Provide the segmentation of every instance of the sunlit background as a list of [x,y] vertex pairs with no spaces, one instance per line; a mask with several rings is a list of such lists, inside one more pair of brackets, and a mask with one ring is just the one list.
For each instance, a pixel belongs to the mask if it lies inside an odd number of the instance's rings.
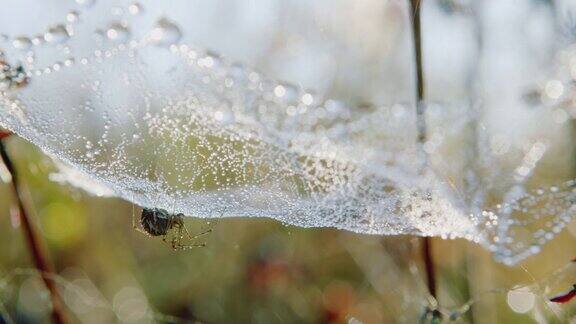
[[[147,237],[132,228],[133,216],[139,217],[140,207],[119,199],[95,197],[62,182],[60,170],[37,148],[14,135],[6,142],[20,172],[36,224],[49,248],[57,273],[56,279],[71,319],[84,323],[139,323],[162,322],[242,323],[414,323],[421,319],[430,301],[426,287],[419,238],[408,236],[386,237],[354,234],[332,229],[302,229],[267,219],[230,219],[206,221],[186,217],[186,226],[193,234],[212,228],[212,233],[199,239],[207,246],[187,251],[174,251],[160,239]],[[555,0],[476,0],[423,0],[424,63],[429,101],[468,106],[481,105],[488,149],[504,172],[520,177],[534,174],[530,184],[535,187],[576,178],[574,122],[574,82],[576,78],[574,2]],[[407,0],[251,1],[194,1],[165,13],[171,19],[192,26],[182,39],[256,68],[274,79],[287,81],[356,106],[414,102],[413,65]],[[536,323],[576,321],[576,302],[555,305],[547,300],[570,289],[576,280],[576,225],[574,221],[538,254],[511,268],[497,263],[486,249],[464,240],[433,240],[433,253],[438,276],[440,306],[445,320],[466,323]],[[50,321],[50,298],[31,263],[22,235],[6,171],[0,167],[0,322],[34,323]],[[6,1],[0,23],[3,51],[14,51],[14,35],[37,30],[22,22],[35,19],[43,26],[64,19],[71,23],[89,13],[92,6],[115,16],[136,15],[139,10],[160,10],[151,3],[136,6],[132,1],[90,1],[12,1]],[[102,31],[101,38],[118,38],[119,30],[113,26]],[[446,140],[445,147],[462,147],[462,142]],[[444,141],[438,136],[427,145],[432,154],[435,141]],[[528,142],[542,137],[541,145],[529,146]],[[72,9],[82,13],[77,17],[68,15]]]

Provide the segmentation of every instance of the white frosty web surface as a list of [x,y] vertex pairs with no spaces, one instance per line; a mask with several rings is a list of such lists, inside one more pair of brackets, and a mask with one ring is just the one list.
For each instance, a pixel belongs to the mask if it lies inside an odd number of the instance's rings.
[[[0,124],[34,143],[66,165],[54,178],[102,195],[114,195],[146,207],[156,207],[199,217],[269,217],[291,224],[307,227],[333,227],[363,233],[391,235],[408,234],[461,238],[477,242],[492,250],[504,262],[513,263],[535,253],[570,221],[574,214],[575,186],[573,180],[553,188],[529,190],[524,184],[547,147],[533,140],[533,149],[522,155],[520,170],[506,181],[481,181],[469,177],[469,171],[480,166],[461,162],[462,143],[450,148],[450,141],[461,140],[474,122],[465,105],[429,105],[427,118],[431,129],[429,140],[422,149],[416,140],[416,117],[411,104],[352,106],[308,92],[298,87],[268,79],[265,75],[178,40],[186,31],[186,24],[171,25],[171,21],[145,6],[142,15],[144,21],[160,20],[156,27],[135,21],[103,24],[98,19],[81,16],[84,23],[69,27],[73,36],[62,45],[40,47],[32,54],[5,45],[6,59],[14,66],[21,60],[30,76],[30,84],[2,92],[0,96]],[[100,26],[107,40],[90,41]],[[133,7],[118,7],[128,14]]]

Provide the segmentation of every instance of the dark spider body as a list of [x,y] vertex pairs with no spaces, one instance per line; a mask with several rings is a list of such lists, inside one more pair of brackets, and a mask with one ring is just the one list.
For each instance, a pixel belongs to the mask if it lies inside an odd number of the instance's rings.
[[144,208],[142,212],[140,222],[145,232],[152,236],[164,236],[168,234],[168,231],[175,227],[181,228],[184,226],[182,218],[184,214],[171,214],[167,211],[163,209],[155,208]]
[[[188,231],[185,226],[183,218],[184,214],[180,213],[176,214],[172,213],[160,208],[143,208],[140,219],[141,229],[136,223],[134,212],[132,216],[133,224],[134,229],[148,236],[153,237],[163,236],[162,241],[171,245],[172,249],[177,250],[183,250],[198,247],[205,247],[204,243],[183,244],[183,240],[185,237],[192,241],[203,235],[209,234],[212,230],[210,229],[193,236]],[[167,237],[169,232],[174,229],[174,230],[168,242]]]

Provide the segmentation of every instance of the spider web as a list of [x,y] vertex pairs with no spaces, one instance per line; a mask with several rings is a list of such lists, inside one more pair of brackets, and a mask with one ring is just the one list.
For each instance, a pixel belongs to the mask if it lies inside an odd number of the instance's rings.
[[305,227],[332,227],[361,233],[387,235],[407,234],[468,239],[493,251],[498,259],[510,265],[536,253],[571,221],[574,215],[575,181],[557,181],[554,186],[535,187],[529,184],[535,168],[551,145],[542,137],[529,141],[528,149],[514,151],[512,160],[494,159],[475,104],[465,103],[426,103],[430,138],[423,146],[417,142],[415,108],[411,103],[357,105],[330,99],[298,86],[270,79],[264,74],[180,39],[190,31],[185,23],[172,21],[163,14],[169,9],[176,11],[179,4],[164,7],[146,3],[138,8],[106,0],[82,12],[80,22],[49,31],[40,42],[63,41],[58,44],[31,45],[34,51],[22,50],[17,38],[7,34],[2,45],[8,63],[15,67],[21,62],[31,81],[21,88],[8,89],[0,93],[0,124],[38,146],[61,163],[60,173],[54,177],[100,195],[120,197],[144,207],[155,207],[196,217],[270,217],[289,224]]

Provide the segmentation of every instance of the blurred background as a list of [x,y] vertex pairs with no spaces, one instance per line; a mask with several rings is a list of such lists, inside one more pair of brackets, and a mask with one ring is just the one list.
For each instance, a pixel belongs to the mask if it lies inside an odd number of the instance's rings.
[[[301,229],[266,219],[228,219],[209,222],[188,218],[185,225],[193,234],[209,228],[214,231],[201,239],[208,246],[188,251],[174,251],[159,239],[146,237],[132,228],[133,205],[122,200],[91,197],[79,190],[47,180],[55,170],[52,162],[34,147],[21,139],[10,138],[7,145],[15,159],[33,208],[33,218],[49,248],[59,276],[57,282],[64,296],[68,311],[77,321],[85,323],[140,323],[163,322],[248,323],[412,323],[419,321],[428,302],[418,238],[407,236],[384,237],[354,234],[330,229]],[[468,241],[434,239],[434,257],[438,273],[439,299],[442,307],[459,323],[557,323],[574,321],[576,304],[552,304],[547,299],[569,289],[576,278],[576,266],[569,262],[576,254],[576,226],[572,225],[545,247],[541,253],[512,268],[495,262],[486,250]],[[17,323],[36,323],[49,321],[50,300],[48,294],[34,270],[14,214],[15,207],[8,187],[5,183],[0,190],[0,299],[4,316],[8,313]]]
[[[420,239],[410,236],[370,236],[329,229],[301,229],[267,219],[240,218],[209,221],[186,217],[186,227],[194,234],[210,228],[214,231],[201,239],[208,246],[188,251],[174,251],[160,240],[147,237],[132,229],[132,216],[140,213],[139,207],[120,199],[95,197],[57,181],[58,167],[36,147],[13,135],[5,141],[16,163],[33,210],[32,216],[47,244],[58,275],[56,279],[71,318],[82,323],[136,323],[169,322],[234,323],[412,323],[420,321],[429,301],[422,264]],[[423,0],[424,60],[428,101],[470,108],[481,105],[481,127],[485,133],[487,152],[495,162],[492,182],[508,181],[529,150],[527,143],[539,138],[547,146],[546,154],[536,160],[530,185],[534,187],[576,178],[574,122],[574,81],[576,77],[574,1],[546,0],[489,1]],[[196,44],[258,69],[269,77],[293,83],[356,106],[415,101],[408,1],[395,0],[257,1],[195,1],[169,7],[143,0],[142,11],[159,12],[187,26],[182,42]],[[511,268],[495,262],[488,251],[468,241],[433,239],[433,252],[438,274],[439,300],[445,321],[468,323],[560,323],[576,321],[576,302],[560,305],[548,302],[548,298],[567,291],[576,281],[576,228],[574,221],[538,254]],[[49,321],[50,297],[31,265],[7,183],[0,186],[0,322],[35,323]],[[5,1],[0,21],[1,47],[9,56],[20,55],[12,42],[21,34],[34,34],[41,27],[62,20],[72,10],[79,10],[81,19],[107,20],[103,17],[127,15],[133,1]],[[36,65],[52,59],[49,51],[35,60]]]

